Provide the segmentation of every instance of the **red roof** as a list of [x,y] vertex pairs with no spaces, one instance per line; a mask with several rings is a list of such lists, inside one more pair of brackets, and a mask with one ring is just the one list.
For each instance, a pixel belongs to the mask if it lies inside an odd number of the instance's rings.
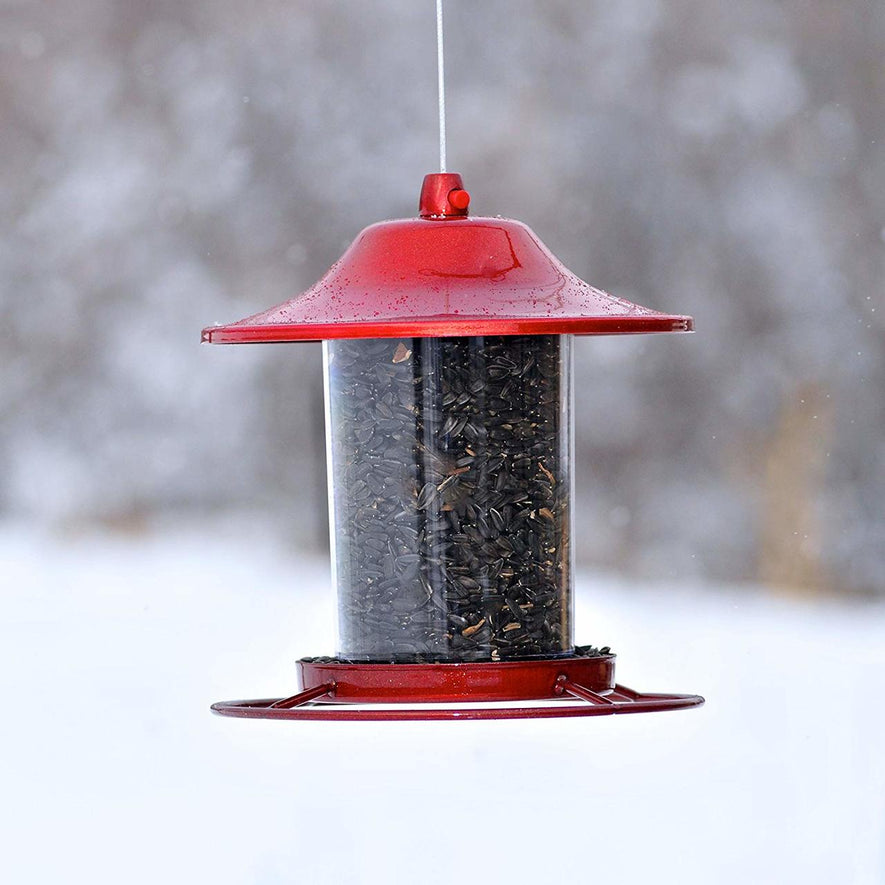
[[568,271],[527,226],[517,221],[497,218],[467,218],[465,207],[436,216],[384,222],[367,227],[317,284],[291,300],[234,323],[204,329],[203,340],[210,343],[285,342],[343,338],[430,337],[533,334],[569,334],[592,335],[692,331],[692,317],[660,313],[598,290]]

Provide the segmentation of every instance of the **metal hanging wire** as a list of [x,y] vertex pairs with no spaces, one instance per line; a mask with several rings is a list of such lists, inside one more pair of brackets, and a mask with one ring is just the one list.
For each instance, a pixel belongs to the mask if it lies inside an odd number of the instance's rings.
[[443,0],[436,0],[437,33],[438,84],[440,172],[446,173],[446,119],[445,96],[444,51],[443,6]]

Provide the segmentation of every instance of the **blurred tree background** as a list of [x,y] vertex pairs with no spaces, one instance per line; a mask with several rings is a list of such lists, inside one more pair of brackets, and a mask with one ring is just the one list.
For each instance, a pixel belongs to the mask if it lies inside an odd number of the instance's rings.
[[[525,220],[570,269],[597,286],[658,309],[695,315],[696,336],[580,339],[577,347],[578,563],[671,580],[709,577],[817,592],[885,594],[885,5],[875,0],[728,3],[715,0],[446,0],[450,168],[463,173],[475,212]],[[169,512],[203,518],[234,509],[270,518],[293,544],[318,550],[327,542],[320,353],[317,345],[200,349],[199,330],[283,301],[318,278],[365,224],[414,214],[422,175],[437,168],[435,24],[433,0],[0,0],[0,516],[78,528],[98,523],[132,531]]]

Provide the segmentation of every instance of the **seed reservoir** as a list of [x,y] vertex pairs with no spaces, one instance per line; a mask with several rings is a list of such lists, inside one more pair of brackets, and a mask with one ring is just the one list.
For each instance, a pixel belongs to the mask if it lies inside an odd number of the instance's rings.
[[480,336],[334,341],[325,344],[333,566],[339,601],[339,656],[353,661],[491,661],[566,654],[572,651],[570,521],[570,336]]

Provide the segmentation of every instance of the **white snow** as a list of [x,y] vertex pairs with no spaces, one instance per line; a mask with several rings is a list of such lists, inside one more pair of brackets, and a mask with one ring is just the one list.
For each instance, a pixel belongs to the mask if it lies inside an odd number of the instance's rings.
[[22,883],[384,883],[521,882],[808,883],[879,885],[885,880],[885,606],[785,601],[731,587],[630,585],[604,575],[581,574],[578,585],[577,640],[616,648],[620,682],[644,690],[697,691],[709,700],[700,710],[654,715],[526,722],[359,724],[256,722],[214,718],[207,709],[213,700],[290,694],[294,689],[293,659],[334,648],[334,603],[325,562],[299,559],[263,537],[258,524],[169,526],[144,537],[60,536],[12,525],[0,529],[0,576],[4,599],[0,636],[0,686],[5,707],[0,756],[0,836],[4,882]]

